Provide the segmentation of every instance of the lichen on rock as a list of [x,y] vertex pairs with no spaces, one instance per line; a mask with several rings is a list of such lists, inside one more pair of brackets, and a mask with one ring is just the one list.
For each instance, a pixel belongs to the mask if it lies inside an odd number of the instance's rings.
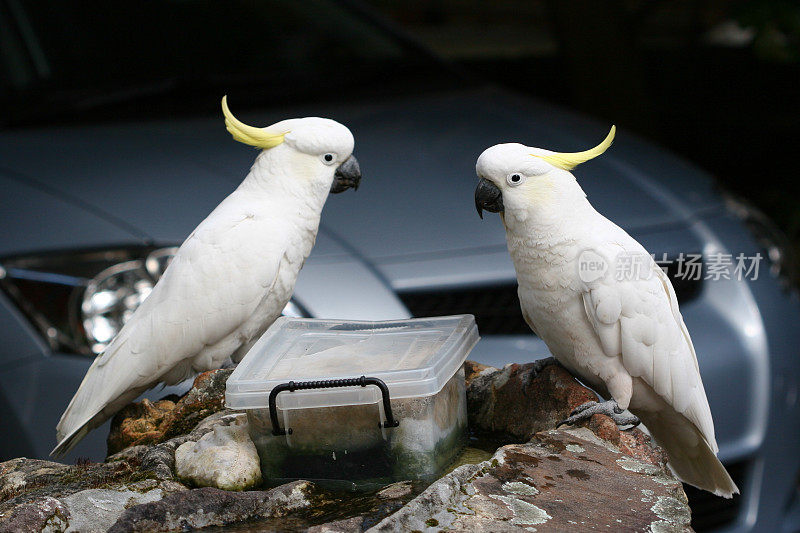
[[[508,445],[499,449],[490,461],[461,467],[434,483],[402,509],[381,521],[370,532],[406,530],[434,531],[426,521],[436,519],[436,531],[524,531],[528,528],[544,527],[547,531],[565,531],[590,528],[616,530],[620,529],[648,531],[653,523],[681,531],[688,530],[690,515],[680,483],[675,481],[670,485],[662,484],[657,478],[665,473],[653,464],[634,470],[620,466],[619,459],[627,457],[615,447],[605,445],[589,432],[584,433],[560,430],[549,430],[537,433],[529,443]],[[651,495],[646,501],[642,501],[642,488]]]

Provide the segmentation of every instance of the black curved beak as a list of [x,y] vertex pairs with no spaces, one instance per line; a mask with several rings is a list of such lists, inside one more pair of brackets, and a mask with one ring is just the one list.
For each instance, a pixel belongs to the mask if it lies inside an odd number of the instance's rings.
[[493,183],[487,179],[482,177],[475,191],[475,205],[481,220],[483,217],[483,210],[495,213],[502,212],[504,209],[501,190]]
[[350,188],[357,190],[360,184],[361,176],[360,166],[355,156],[352,155],[340,164],[335,173],[333,182],[331,186],[330,192],[334,194],[340,193]]

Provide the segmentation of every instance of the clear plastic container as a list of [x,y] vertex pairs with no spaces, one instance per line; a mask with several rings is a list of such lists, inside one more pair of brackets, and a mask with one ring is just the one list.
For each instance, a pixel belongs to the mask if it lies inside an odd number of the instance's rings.
[[[288,479],[343,480],[358,487],[398,480],[435,478],[450,464],[465,444],[467,421],[463,363],[479,338],[473,315],[444,317],[377,322],[279,318],[255,344],[228,379],[226,386],[226,407],[247,412],[251,437],[258,450],[265,479]],[[363,376],[375,381],[349,381],[345,387],[340,381]],[[389,397],[385,400],[380,383],[384,384]],[[270,395],[274,405],[271,414]]]

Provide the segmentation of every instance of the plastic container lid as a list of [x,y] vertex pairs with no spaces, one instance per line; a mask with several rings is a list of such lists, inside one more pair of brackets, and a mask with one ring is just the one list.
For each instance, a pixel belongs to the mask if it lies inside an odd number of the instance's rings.
[[[267,409],[269,392],[277,385],[291,381],[302,381],[352,378],[364,375],[381,379],[387,384],[392,399],[429,396],[438,393],[461,366],[479,338],[473,314],[452,316],[375,322],[280,317],[260,338],[241,361],[226,383],[226,406],[235,409]],[[380,400],[380,392],[375,386],[302,390],[278,395],[278,408],[289,409],[368,404]]]

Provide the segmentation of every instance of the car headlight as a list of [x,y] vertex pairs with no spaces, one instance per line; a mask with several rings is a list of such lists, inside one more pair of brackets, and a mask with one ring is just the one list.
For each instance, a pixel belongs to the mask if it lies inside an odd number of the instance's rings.
[[744,222],[755,238],[763,248],[770,267],[770,273],[781,281],[785,288],[798,288],[798,265],[789,240],[786,236],[767,215],[741,198],[726,192],[724,194],[725,204],[728,211]]
[[[123,248],[51,253],[12,257],[0,259],[0,285],[40,333],[52,349],[63,352],[90,355],[101,353],[149,294],[167,267],[178,247],[135,246]],[[284,308],[284,315],[305,317],[309,315],[299,303],[293,300]]]

